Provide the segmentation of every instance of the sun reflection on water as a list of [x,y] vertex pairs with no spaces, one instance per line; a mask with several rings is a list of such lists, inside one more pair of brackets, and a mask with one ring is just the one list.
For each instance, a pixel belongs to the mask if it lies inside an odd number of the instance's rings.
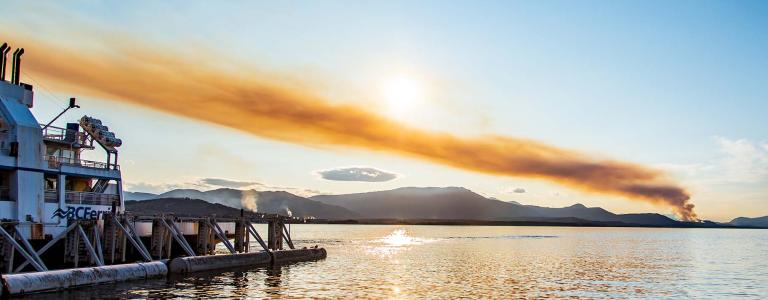
[[368,247],[367,252],[373,254],[384,257],[393,255],[406,250],[413,246],[435,241],[434,239],[427,239],[409,236],[406,230],[402,228],[398,228],[391,232],[390,234],[379,239],[374,240],[372,245]]

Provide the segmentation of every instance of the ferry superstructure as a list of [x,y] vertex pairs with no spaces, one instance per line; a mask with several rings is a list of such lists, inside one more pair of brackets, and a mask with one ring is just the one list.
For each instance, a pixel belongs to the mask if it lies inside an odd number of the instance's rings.
[[[16,49],[11,58],[11,72],[6,74],[10,49],[6,43],[0,47],[0,219],[5,222],[18,222],[19,233],[28,241],[49,239],[65,230],[69,220],[99,220],[101,215],[114,209],[116,213],[123,212],[122,181],[117,148],[123,143],[99,120],[85,115],[76,123],[68,123],[62,128],[42,123],[33,115],[34,95],[33,86],[20,81],[22,49]],[[84,152],[104,150],[106,160],[101,162],[82,159]],[[78,107],[71,98],[68,109]]]

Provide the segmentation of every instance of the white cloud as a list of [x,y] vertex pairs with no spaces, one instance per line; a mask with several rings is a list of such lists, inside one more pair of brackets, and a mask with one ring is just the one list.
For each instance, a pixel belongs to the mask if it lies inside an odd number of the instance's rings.
[[715,140],[720,148],[720,151],[723,155],[720,163],[723,169],[725,177],[730,181],[751,183],[761,181],[768,178],[768,144],[762,144],[744,139],[733,140],[722,137],[716,137]]
[[260,186],[264,185],[258,182],[233,180],[218,178],[200,178],[200,183],[213,186],[225,187],[234,188],[242,188]]
[[341,168],[317,171],[316,173],[320,175],[323,179],[335,181],[349,181],[372,182],[383,182],[393,180],[397,178],[397,174],[370,167],[344,167],[346,168]]

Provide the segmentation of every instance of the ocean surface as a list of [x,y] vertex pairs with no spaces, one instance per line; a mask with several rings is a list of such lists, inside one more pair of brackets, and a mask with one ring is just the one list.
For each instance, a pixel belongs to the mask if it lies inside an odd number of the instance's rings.
[[588,299],[642,298],[707,299],[768,299],[768,230],[727,229],[587,228],[564,227],[454,226],[335,225],[292,225],[292,234],[297,246],[320,246],[328,249],[328,259],[302,263],[271,269],[247,269],[198,274],[171,280],[151,280],[90,287],[64,292],[34,295],[33,299],[100,298],[402,298],[555,298]]

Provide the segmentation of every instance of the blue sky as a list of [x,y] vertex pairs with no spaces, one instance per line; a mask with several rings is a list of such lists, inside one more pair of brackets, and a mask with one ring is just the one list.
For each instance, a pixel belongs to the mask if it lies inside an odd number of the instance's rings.
[[[389,2],[338,1],[275,3],[243,2],[210,3],[181,1],[167,3],[106,1],[40,2],[10,1],[0,13],[0,25],[43,39],[66,39],[72,35],[72,43],[89,43],[82,28],[117,31],[190,51],[202,46],[290,80],[311,82],[325,97],[386,112],[380,91],[390,78],[404,75],[421,85],[425,100],[413,112],[392,117],[417,126],[469,135],[496,134],[524,137],[607,157],[632,161],[666,169],[694,193],[693,201],[702,217],[723,220],[742,215],[756,216],[768,213],[768,101],[768,3],[757,1],[545,1]],[[351,149],[315,148],[266,140],[223,128],[100,98],[83,97],[83,112],[100,116],[126,140],[121,157],[127,186],[135,190],[156,191],[169,187],[196,185],[200,179],[210,177],[259,182],[272,187],[335,193],[376,190],[404,186],[464,186],[489,196],[537,205],[562,206],[579,202],[621,212],[655,211],[669,213],[666,209],[613,197],[590,195],[535,180],[477,174],[396,156]],[[398,179],[386,182],[354,182],[322,180],[314,171],[350,166],[369,166],[400,174]],[[37,87],[36,113],[42,120],[54,115],[67,95],[52,89],[52,96]],[[514,188],[525,188],[526,193],[510,193]]]

